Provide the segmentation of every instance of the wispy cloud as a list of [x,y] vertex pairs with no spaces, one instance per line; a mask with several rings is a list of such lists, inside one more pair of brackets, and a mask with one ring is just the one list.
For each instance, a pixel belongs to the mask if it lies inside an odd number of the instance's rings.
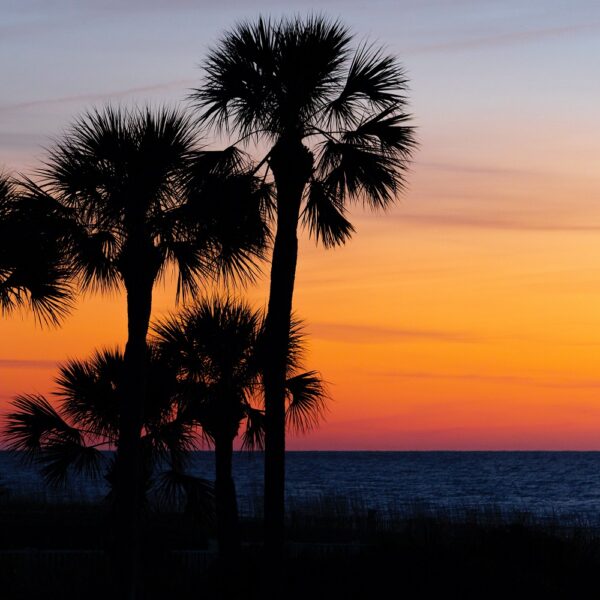
[[398,212],[393,216],[404,222],[408,222],[430,227],[452,227],[528,231],[551,232],[586,232],[595,233],[600,231],[600,224],[553,222],[546,222],[532,218],[527,219],[510,216],[502,217],[469,214],[411,213]]
[[4,148],[12,150],[19,149],[29,149],[32,147],[38,146],[44,141],[44,136],[36,133],[16,132],[17,133],[11,132],[0,131],[0,148]]
[[461,174],[469,174],[486,176],[517,177],[529,177],[533,175],[537,175],[547,177],[549,173],[541,173],[530,170],[506,167],[497,167],[486,165],[464,164],[449,162],[425,161],[416,160],[413,165],[415,170],[420,169],[449,172]]
[[368,325],[321,322],[309,323],[308,328],[314,337],[322,339],[358,343],[397,342],[407,340],[433,340],[441,342],[458,343],[472,343],[482,341],[479,337],[466,332],[407,328],[388,327]]
[[13,369],[51,369],[55,368],[58,362],[57,360],[37,359],[0,359],[0,368]]
[[482,382],[514,384],[547,388],[570,389],[595,389],[600,388],[600,379],[585,378],[561,379],[516,375],[469,373],[441,373],[433,371],[415,371],[388,370],[384,371],[370,371],[371,375],[407,379],[411,379],[459,381]]
[[512,31],[479,36],[468,39],[459,39],[436,43],[419,45],[403,48],[403,52],[413,54],[432,53],[467,50],[525,43],[547,38],[551,38],[581,33],[596,33],[600,28],[600,22],[595,22],[582,23],[571,25],[534,29],[523,31]]
[[186,88],[198,82],[192,79],[183,79],[149,85],[105,92],[90,93],[73,95],[54,98],[26,101],[3,105],[0,105],[0,112],[7,112],[39,107],[106,100],[121,98],[132,95],[149,92],[182,88]]
[[377,376],[395,377],[404,379],[449,380],[484,381],[513,383],[530,382],[536,381],[529,377],[510,375],[488,375],[473,373],[455,373],[449,374],[430,371],[412,371],[390,370],[384,371],[375,371],[370,373]]

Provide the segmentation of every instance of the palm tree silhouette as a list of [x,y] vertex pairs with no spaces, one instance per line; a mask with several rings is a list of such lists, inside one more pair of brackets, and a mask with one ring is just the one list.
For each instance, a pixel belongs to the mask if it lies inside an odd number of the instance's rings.
[[264,212],[269,199],[268,186],[263,185],[248,171],[243,153],[233,148],[218,152],[202,151],[198,146],[198,131],[185,114],[168,108],[139,108],[130,110],[108,107],[83,114],[53,149],[41,173],[41,183],[29,185],[32,196],[52,198],[62,206],[72,225],[69,249],[72,268],[84,288],[107,290],[124,287],[127,300],[128,336],[124,354],[125,374],[120,392],[119,429],[115,470],[115,525],[117,540],[117,561],[124,597],[135,598],[138,567],[139,505],[141,494],[141,433],[147,382],[146,341],[151,312],[153,287],[159,278],[174,267],[178,274],[177,296],[197,292],[199,278],[221,273],[239,275],[252,273],[265,241]]
[[24,305],[30,306],[39,321],[57,325],[72,306],[72,289],[70,283],[70,270],[63,249],[65,231],[52,203],[28,198],[22,187],[7,176],[0,174],[0,308],[4,314]]
[[[246,303],[230,298],[213,298],[204,300],[154,325],[154,340],[159,351],[178,372],[181,387],[180,398],[184,413],[200,424],[205,435],[214,446],[216,471],[215,488],[219,550],[224,565],[234,568],[240,544],[237,500],[232,471],[234,441],[242,429],[242,448],[254,449],[263,447],[264,425],[264,388],[262,375],[265,358],[262,338],[264,331],[264,317],[261,311],[251,309]],[[301,372],[304,338],[300,324],[294,322],[289,339],[286,391],[286,420],[289,428],[302,432],[316,426],[322,416],[327,395],[321,378],[316,371]]]
[[269,144],[269,150],[256,168],[271,174],[275,185],[275,237],[272,258],[269,301],[265,335],[271,358],[264,372],[266,397],[265,516],[266,541],[273,557],[280,556],[284,533],[285,411],[286,348],[289,334],[298,247],[297,232],[300,222],[327,248],[345,243],[355,231],[346,217],[347,202],[359,202],[370,209],[384,209],[393,203],[404,186],[404,177],[415,142],[406,109],[407,81],[395,58],[366,43],[352,49],[353,37],[345,26],[319,16],[272,21],[260,19],[253,23],[242,23],[226,34],[204,61],[205,76],[201,88],[194,90],[191,97],[201,112],[201,119],[226,132],[239,134],[240,142],[261,141]]
[[[237,501],[232,471],[233,442],[242,429],[242,447],[251,450],[264,447],[264,411],[262,375],[263,349],[261,342],[264,321],[263,314],[240,301],[219,298],[203,301],[154,325],[155,336],[148,348],[148,381],[141,441],[143,461],[142,480],[143,499],[151,491],[158,501],[186,505],[187,510],[202,515],[208,513],[212,489],[205,480],[191,475],[185,469],[190,452],[198,448],[202,436],[215,446],[216,470],[215,493],[219,550],[224,566],[234,571],[240,542]],[[14,410],[7,415],[4,433],[8,448],[20,452],[22,459],[37,463],[48,485],[64,485],[72,471],[91,478],[106,477],[114,494],[114,457],[100,450],[115,448],[118,438],[120,401],[119,392],[127,375],[123,354],[117,350],[102,350],[87,360],[73,360],[61,365],[56,379],[58,404],[56,409],[43,395],[20,395],[11,403]],[[303,433],[317,425],[323,413],[327,396],[323,382],[316,371],[301,372],[304,336],[300,323],[294,323],[290,337],[288,369],[286,418],[288,429]]]
[[[59,367],[55,396],[58,400],[58,409],[44,396],[34,394],[17,396],[12,403],[13,411],[6,416],[4,433],[8,448],[17,451],[25,461],[37,464],[46,483],[52,486],[64,485],[73,472],[94,479],[104,476],[114,494],[114,454],[102,452],[116,447],[119,427],[119,390],[126,375],[123,353],[117,350],[104,350],[95,353],[90,359],[69,361]],[[212,499],[212,487],[203,479],[191,475],[184,470],[190,453],[199,446],[200,433],[196,423],[189,419],[179,403],[177,373],[151,345],[148,352],[148,384],[141,441],[143,458],[143,485],[144,499],[150,490],[157,496],[157,500],[184,500],[187,509],[200,514],[207,512]]]

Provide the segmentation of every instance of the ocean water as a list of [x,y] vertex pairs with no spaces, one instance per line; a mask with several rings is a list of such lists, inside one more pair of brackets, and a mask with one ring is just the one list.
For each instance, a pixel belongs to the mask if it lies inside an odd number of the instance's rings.
[[[552,516],[578,520],[600,525],[600,452],[288,452],[287,457],[287,495],[290,506],[331,498],[349,498],[363,508],[379,510],[454,509],[461,510],[493,508],[506,513],[525,511],[541,517]],[[12,454],[0,451],[0,485],[5,497],[57,502],[73,501],[94,502],[101,500],[108,491],[104,480],[91,481],[75,475],[64,488],[50,488],[44,484],[35,466],[25,466]],[[262,455],[240,453],[235,456],[234,469],[241,511],[246,514],[255,511],[260,501],[262,478]],[[193,455],[188,471],[211,480],[214,466],[212,452],[198,452]]]

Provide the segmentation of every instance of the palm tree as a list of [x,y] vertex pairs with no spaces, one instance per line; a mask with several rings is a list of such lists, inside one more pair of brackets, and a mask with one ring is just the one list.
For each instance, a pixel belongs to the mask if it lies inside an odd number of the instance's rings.
[[204,62],[205,76],[201,88],[192,91],[192,99],[201,112],[201,120],[229,133],[236,133],[244,143],[253,140],[268,144],[269,150],[256,168],[272,176],[275,187],[275,231],[265,336],[271,359],[265,366],[266,415],[265,498],[266,541],[273,557],[280,556],[284,533],[285,411],[286,350],[289,335],[298,247],[297,230],[301,222],[323,246],[330,247],[345,243],[355,231],[346,217],[347,202],[359,202],[370,209],[384,209],[392,204],[404,186],[404,178],[415,143],[406,108],[407,81],[394,56],[366,43],[352,49],[353,37],[344,25],[317,16],[273,21],[260,19],[253,23],[242,23],[226,34]]
[[[242,448],[252,450],[263,446],[264,405],[261,374],[263,315],[242,302],[216,299],[203,301],[155,325],[155,339],[148,349],[148,382],[141,441],[143,458],[143,485],[144,499],[151,490],[159,499],[171,501],[183,498],[188,508],[198,514],[206,513],[210,495],[208,482],[185,472],[188,453],[198,447],[201,436],[214,443],[216,458],[216,504],[219,548],[222,558],[231,563],[240,547],[237,502],[232,472],[233,442],[242,428]],[[124,355],[116,350],[102,350],[86,361],[72,360],[60,366],[57,384],[58,409],[42,395],[20,395],[12,403],[14,410],[7,415],[4,433],[8,448],[19,452],[21,457],[39,465],[47,485],[60,485],[66,482],[72,471],[94,479],[104,475],[114,493],[114,457],[99,450],[117,447],[119,419],[119,391],[126,376]],[[305,432],[317,425],[325,407],[326,394],[323,382],[316,371],[300,372],[305,339],[300,324],[295,323],[290,338],[286,417],[288,428],[296,432]]]
[[69,282],[70,273],[63,250],[64,229],[51,204],[43,201],[36,201],[23,195],[20,187],[7,176],[0,174],[0,309],[4,314],[24,305],[30,306],[41,323],[57,324],[70,309],[72,302],[72,290]]
[[61,206],[72,225],[69,247],[72,267],[83,288],[106,290],[122,288],[126,291],[128,334],[124,355],[125,373],[121,386],[115,479],[115,531],[117,538],[117,567],[120,571],[123,597],[135,598],[138,566],[139,506],[141,494],[141,433],[147,384],[146,341],[150,318],[154,285],[163,274],[174,268],[178,274],[177,296],[197,292],[199,278],[221,273],[250,274],[261,252],[265,237],[263,218],[269,190],[248,171],[243,153],[233,148],[218,152],[202,151],[198,146],[198,131],[187,116],[176,110],[143,108],[130,110],[109,107],[83,114],[53,149],[41,173],[40,184],[29,183],[31,196],[50,198]]
[[[178,372],[181,386],[180,399],[184,413],[200,424],[205,435],[214,446],[216,471],[215,488],[219,550],[224,565],[235,566],[235,559],[239,549],[239,531],[237,502],[232,470],[234,441],[242,430],[242,448],[262,448],[264,431],[264,389],[262,376],[264,317],[261,311],[251,309],[246,303],[229,298],[204,300],[154,325],[155,340],[158,350]],[[327,395],[322,381],[317,371],[301,372],[304,338],[300,325],[294,322],[290,337],[286,390],[286,420],[289,428],[301,432],[316,426],[323,412]]]
[[[32,394],[18,396],[12,401],[13,411],[6,416],[4,435],[8,448],[18,452],[22,459],[38,464],[47,485],[58,486],[65,484],[72,472],[94,479],[104,476],[114,494],[114,454],[102,452],[117,447],[119,416],[119,390],[126,375],[123,353],[117,350],[104,350],[95,353],[88,361],[72,360],[60,366],[55,395],[58,399],[58,409],[45,396]],[[141,440],[143,458],[143,482],[144,498],[150,490],[167,498],[184,498],[189,510],[206,512],[211,496],[211,486],[204,480],[185,473],[186,458],[198,445],[201,435],[195,422],[186,419],[179,403],[177,373],[151,345],[148,354],[148,385],[144,413],[143,434]]]

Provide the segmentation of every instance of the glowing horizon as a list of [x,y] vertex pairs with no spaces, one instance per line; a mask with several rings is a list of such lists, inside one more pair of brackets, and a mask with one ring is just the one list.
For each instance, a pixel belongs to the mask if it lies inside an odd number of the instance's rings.
[[[457,2],[374,2],[367,12],[359,3],[330,1],[324,6],[328,15],[341,17],[356,33],[384,43],[405,65],[412,88],[410,101],[420,145],[404,196],[386,215],[351,210],[357,233],[346,247],[327,252],[302,236],[294,308],[311,334],[306,367],[321,370],[333,396],[326,424],[310,435],[289,440],[289,449],[600,449],[600,204],[600,114],[600,82],[593,75],[599,48],[600,7],[591,2],[544,4]],[[109,100],[121,103],[179,101],[201,80],[197,65],[214,39],[239,19],[273,12],[274,4],[264,0],[252,15],[227,0],[218,12],[193,1],[57,2],[51,14],[43,3],[31,0],[7,10],[0,61],[7,76],[0,112],[0,170],[32,172],[49,144],[86,108]],[[60,329],[36,329],[31,315],[18,314],[0,319],[0,412],[15,393],[51,392],[56,362],[89,356],[94,349],[125,343],[125,314],[123,297],[85,296]],[[158,286],[154,302],[154,317],[175,309],[172,285]],[[243,293],[258,307],[266,303],[266,277]],[[295,1],[289,13],[307,13],[317,4]]]

